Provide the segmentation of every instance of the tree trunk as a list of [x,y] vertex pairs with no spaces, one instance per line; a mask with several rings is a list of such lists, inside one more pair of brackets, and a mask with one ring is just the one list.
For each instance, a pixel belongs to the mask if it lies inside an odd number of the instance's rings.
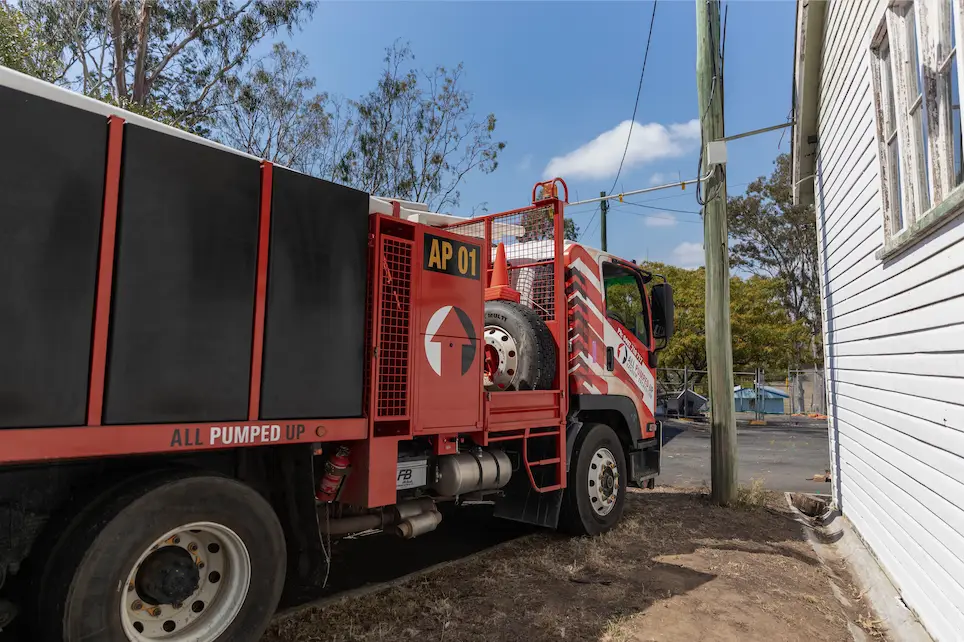
[[151,0],[142,0],[138,24],[138,46],[135,63],[133,94],[133,101],[137,104],[142,106],[146,103],[148,91],[146,80],[146,60],[151,12]]
[[112,34],[114,45],[114,68],[116,99],[120,103],[126,98],[127,94],[124,52],[124,39],[121,18],[122,0],[110,0],[110,15],[112,27]]

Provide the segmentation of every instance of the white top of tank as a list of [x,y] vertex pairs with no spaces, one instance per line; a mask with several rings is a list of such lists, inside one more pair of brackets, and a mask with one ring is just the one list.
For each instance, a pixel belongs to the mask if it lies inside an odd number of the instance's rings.
[[262,159],[210,140],[161,123],[151,119],[49,83],[2,66],[0,66],[0,86],[5,86],[10,88],[105,116],[115,115],[132,124],[252,159],[260,161]]
[[[394,198],[371,196],[370,201],[370,212],[391,215],[393,211],[392,200],[400,204],[400,215],[402,219],[435,227],[460,226],[455,232],[466,236],[484,238],[484,223],[478,219],[467,218],[441,213],[431,212],[426,204]],[[521,225],[502,223],[494,220],[493,225],[493,237],[522,237],[525,233],[525,228]]]

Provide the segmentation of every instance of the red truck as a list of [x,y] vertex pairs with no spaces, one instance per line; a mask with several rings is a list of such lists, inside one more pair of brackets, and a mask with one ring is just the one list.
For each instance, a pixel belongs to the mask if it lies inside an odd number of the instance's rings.
[[615,256],[563,239],[566,187],[559,179],[535,185],[529,206],[471,220],[435,213],[418,204],[382,198],[292,171],[0,67],[0,422],[0,629],[18,614],[32,641],[257,641],[282,598],[291,603],[324,581],[333,538],[377,529],[409,539],[436,529],[444,502],[492,501],[496,516],[589,536],[604,532],[620,520],[628,485],[651,485],[660,468],[660,425],[654,418],[656,357],[673,332],[672,290],[665,280]]

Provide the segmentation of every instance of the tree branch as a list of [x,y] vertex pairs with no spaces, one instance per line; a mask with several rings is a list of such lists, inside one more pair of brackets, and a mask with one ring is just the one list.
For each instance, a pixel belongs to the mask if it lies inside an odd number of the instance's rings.
[[122,104],[127,95],[126,79],[125,74],[124,37],[121,21],[121,16],[122,0],[110,0],[110,16],[112,27],[112,34],[114,45],[114,67],[116,98],[117,102]]
[[210,29],[213,29],[232,21],[245,12],[252,2],[252,0],[248,0],[238,9],[232,13],[210,21],[206,23],[201,23],[197,25],[190,31],[186,37],[173,47],[169,51],[158,63],[151,74],[147,78],[146,83],[148,90],[150,88],[174,57],[184,49],[189,44],[196,39],[204,32]]
[[138,47],[135,61],[133,93],[133,102],[139,105],[145,105],[147,97],[145,71],[151,13],[151,0],[142,0],[138,24]]

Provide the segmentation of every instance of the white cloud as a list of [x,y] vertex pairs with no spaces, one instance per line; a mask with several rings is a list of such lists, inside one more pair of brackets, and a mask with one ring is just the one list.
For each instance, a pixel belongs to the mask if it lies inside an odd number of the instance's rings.
[[674,227],[677,223],[677,219],[672,213],[659,211],[652,214],[651,215],[647,214],[645,219],[645,225],[648,227]]
[[673,250],[671,262],[676,265],[683,268],[690,269],[696,268],[702,266],[704,262],[704,250],[701,243],[691,242],[682,242]]
[[668,182],[668,178],[666,174],[658,172],[651,176],[650,181],[650,185],[655,185],[664,184]]
[[617,172],[629,132],[632,127],[632,135],[623,166],[627,169],[661,159],[681,156],[699,145],[700,129],[698,120],[694,119],[688,122],[665,125],[657,123],[640,124],[627,120],[571,152],[562,156],[554,157],[543,172],[546,178],[554,177],[600,179],[614,177]]

